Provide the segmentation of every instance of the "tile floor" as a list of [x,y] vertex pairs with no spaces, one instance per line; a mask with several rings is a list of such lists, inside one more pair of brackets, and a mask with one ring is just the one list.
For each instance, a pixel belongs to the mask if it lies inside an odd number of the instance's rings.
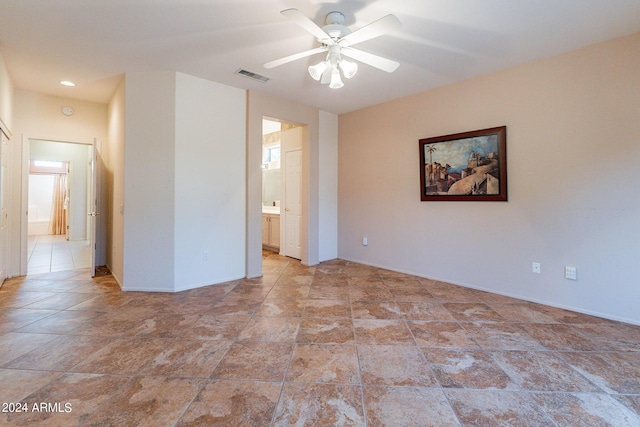
[[264,278],[238,281],[174,294],[121,292],[111,276],[90,279],[86,270],[53,273],[10,279],[0,290],[0,396],[2,425],[91,426],[296,426],[640,426],[640,327],[634,326],[338,260],[307,269],[297,261],[264,252]]
[[89,241],[85,240],[79,241],[67,241],[65,235],[36,235],[32,236],[28,236],[28,254],[27,273],[28,275],[77,269],[88,268],[90,265],[90,252]]

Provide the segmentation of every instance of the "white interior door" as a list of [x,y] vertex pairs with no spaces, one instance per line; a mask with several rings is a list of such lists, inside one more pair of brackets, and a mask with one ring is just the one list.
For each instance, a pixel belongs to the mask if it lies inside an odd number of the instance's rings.
[[99,215],[97,208],[97,190],[96,173],[97,141],[94,137],[92,148],[91,146],[90,183],[90,193],[89,197],[90,203],[89,222],[90,232],[89,241],[91,258],[90,263],[91,277],[95,277],[96,267],[96,239],[97,215]]
[[284,255],[297,259],[301,259],[301,222],[302,214],[301,191],[302,165],[302,149],[289,151],[285,152],[285,230]]

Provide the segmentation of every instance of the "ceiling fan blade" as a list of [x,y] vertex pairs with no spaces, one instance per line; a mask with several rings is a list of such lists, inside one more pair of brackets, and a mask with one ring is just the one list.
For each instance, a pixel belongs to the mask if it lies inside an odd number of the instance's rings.
[[346,47],[358,43],[383,35],[401,28],[402,24],[395,15],[389,14],[341,38],[339,44]]
[[400,64],[398,62],[381,57],[361,50],[348,47],[341,48],[341,54],[369,65],[379,69],[390,73],[396,70]]
[[278,59],[268,62],[263,65],[265,68],[270,69],[293,61],[319,53],[326,52],[328,49],[325,47],[320,47],[291,55]]
[[292,8],[281,11],[282,15],[291,20],[304,29],[316,37],[318,40],[327,45],[336,45],[335,41],[320,27],[315,23],[303,14],[298,9]]

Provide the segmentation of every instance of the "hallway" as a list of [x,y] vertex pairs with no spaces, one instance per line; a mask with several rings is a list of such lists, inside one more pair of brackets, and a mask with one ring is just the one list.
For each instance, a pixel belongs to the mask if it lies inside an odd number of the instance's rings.
[[89,268],[91,260],[88,240],[72,241],[67,241],[64,235],[37,235],[28,237],[28,261],[27,274],[31,275],[35,274],[87,268]]

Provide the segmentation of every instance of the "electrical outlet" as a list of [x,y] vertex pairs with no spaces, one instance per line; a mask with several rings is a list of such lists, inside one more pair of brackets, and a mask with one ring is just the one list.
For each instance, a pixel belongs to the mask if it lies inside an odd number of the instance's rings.
[[367,246],[368,244],[368,239],[367,237],[363,237],[362,240],[362,244],[363,246]]
[[206,249],[203,253],[203,261],[207,261],[209,258],[208,250],[207,252]]
[[571,280],[577,280],[577,267],[565,266],[565,270],[564,275],[566,279]]
[[541,272],[541,264],[537,262],[532,262],[532,272],[538,274],[542,273]]

